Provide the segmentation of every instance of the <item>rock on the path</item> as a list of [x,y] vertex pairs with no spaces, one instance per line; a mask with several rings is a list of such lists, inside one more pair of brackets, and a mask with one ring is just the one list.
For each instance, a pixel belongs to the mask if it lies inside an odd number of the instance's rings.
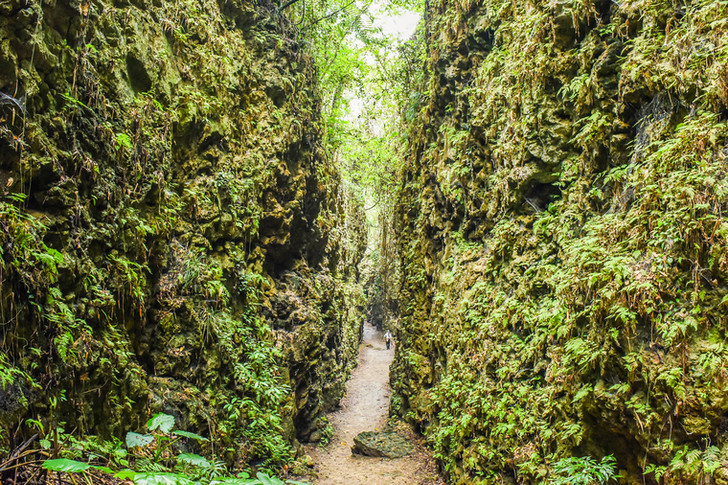
[[358,434],[354,439],[354,445],[352,448],[352,453],[375,457],[398,458],[405,456],[413,452],[414,448],[407,440],[398,434],[393,432],[382,432],[367,431]]

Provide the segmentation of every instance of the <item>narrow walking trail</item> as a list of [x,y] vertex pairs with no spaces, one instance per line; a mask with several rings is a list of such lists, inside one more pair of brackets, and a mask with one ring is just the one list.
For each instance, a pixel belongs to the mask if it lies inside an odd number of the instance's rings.
[[442,483],[437,476],[431,457],[415,439],[416,451],[410,456],[398,459],[377,458],[352,455],[353,438],[359,433],[365,431],[382,430],[387,422],[390,393],[389,380],[389,367],[394,357],[394,349],[387,350],[381,332],[367,322],[364,327],[363,341],[360,350],[358,363],[347,385],[347,396],[342,400],[340,409],[327,416],[335,431],[328,446],[324,447],[312,445],[306,450],[314,460],[319,476],[314,483],[318,485],[417,485]]

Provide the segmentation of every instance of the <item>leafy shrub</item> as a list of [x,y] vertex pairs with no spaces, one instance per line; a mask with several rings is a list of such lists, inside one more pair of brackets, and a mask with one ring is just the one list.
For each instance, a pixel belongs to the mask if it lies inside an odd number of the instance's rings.
[[[290,480],[283,481],[262,472],[257,472],[255,478],[251,478],[248,472],[239,472],[236,477],[226,476],[227,470],[223,463],[192,453],[176,453],[175,444],[184,438],[202,442],[210,441],[203,436],[183,430],[174,430],[175,418],[169,414],[157,413],[147,423],[147,435],[129,431],[126,436],[126,453],[120,454],[131,458],[135,469],[126,468],[115,470],[108,466],[97,465],[67,458],[60,458],[45,460],[42,466],[47,470],[57,472],[82,475],[89,484],[93,472],[112,475],[116,478],[132,480],[135,485],[267,485],[304,484]],[[116,447],[112,447],[111,454],[106,456],[107,463],[118,464],[130,464],[130,461],[124,460],[120,462],[115,459],[120,455]]]
[[609,480],[619,478],[619,475],[615,473],[616,465],[616,461],[612,455],[603,457],[598,463],[591,457],[571,457],[560,460],[552,464],[552,468],[554,475],[550,477],[548,483],[551,485],[572,485],[595,484],[604,484],[609,482]]

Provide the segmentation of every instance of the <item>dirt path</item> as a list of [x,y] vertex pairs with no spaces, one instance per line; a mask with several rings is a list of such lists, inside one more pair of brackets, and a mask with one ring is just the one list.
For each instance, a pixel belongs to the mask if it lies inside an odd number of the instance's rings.
[[375,458],[352,455],[353,438],[362,431],[381,430],[386,425],[390,397],[389,376],[389,367],[395,351],[386,349],[381,333],[369,324],[365,324],[362,344],[360,350],[358,365],[354,370],[347,386],[347,394],[341,403],[341,408],[327,416],[335,431],[327,447],[309,446],[307,452],[314,460],[320,478],[313,483],[320,485],[414,485],[443,483],[436,477],[431,459],[418,442],[417,451],[411,456],[398,459]]

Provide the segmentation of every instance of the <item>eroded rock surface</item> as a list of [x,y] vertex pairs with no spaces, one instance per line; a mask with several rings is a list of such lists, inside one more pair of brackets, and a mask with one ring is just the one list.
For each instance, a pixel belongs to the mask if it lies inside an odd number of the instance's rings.
[[546,483],[578,465],[595,474],[602,459],[614,454],[612,470],[625,483],[707,483],[722,480],[727,449],[728,355],[726,348],[728,273],[727,171],[728,109],[726,3],[710,1],[531,1],[527,2],[430,0],[423,34],[424,80],[412,93],[410,145],[396,215],[401,277],[399,344],[393,368],[393,409],[410,418],[427,434],[453,483]]
[[338,175],[322,149],[319,102],[312,59],[299,43],[295,27],[268,1],[146,1],[41,2],[14,0],[0,5],[0,240],[0,324],[3,333],[0,356],[4,392],[0,408],[0,455],[31,434],[25,419],[43,416],[74,424],[78,432],[121,437],[129,430],[139,431],[151,412],[173,413],[180,428],[217,438],[216,453],[230,462],[274,465],[290,457],[299,439],[307,439],[320,425],[320,419],[340,398],[359,341],[362,305],[355,279],[366,241],[360,208],[347,200]]
[[365,431],[354,437],[354,444],[351,449],[352,453],[366,456],[392,458],[400,458],[408,455],[414,451],[414,447],[403,437],[395,432],[381,431]]

